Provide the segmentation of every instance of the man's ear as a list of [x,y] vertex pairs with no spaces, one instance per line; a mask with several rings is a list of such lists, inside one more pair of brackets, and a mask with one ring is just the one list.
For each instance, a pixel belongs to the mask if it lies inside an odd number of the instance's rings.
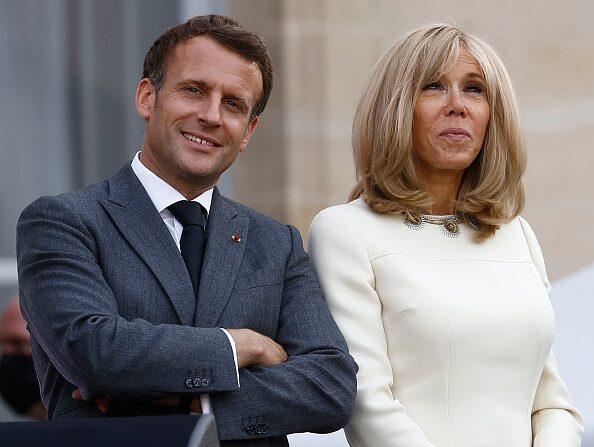
[[143,78],[139,83],[137,87],[135,99],[135,103],[137,112],[145,121],[148,121],[153,110],[154,110],[156,98],[156,91],[153,85],[148,78]]
[[250,122],[247,127],[239,149],[241,153],[241,151],[245,150],[246,147],[254,130],[255,130],[259,121],[259,116],[255,116]]

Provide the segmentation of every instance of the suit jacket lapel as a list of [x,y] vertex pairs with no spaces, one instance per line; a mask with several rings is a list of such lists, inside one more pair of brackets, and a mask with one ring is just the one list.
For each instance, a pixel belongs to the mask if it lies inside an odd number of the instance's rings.
[[[202,270],[196,316],[194,325],[198,327],[213,327],[217,324],[218,320],[230,297],[239,269],[247,241],[249,222],[248,217],[242,216],[220,195],[217,188],[215,188],[207,225],[207,242]],[[240,235],[240,241],[237,237],[233,235]]]
[[192,325],[196,309],[196,300],[190,279],[182,257],[173,240],[167,228],[142,185],[132,170],[131,165],[127,164],[109,180],[110,191],[109,200],[100,200],[103,206],[125,238],[148,266],[161,284],[172,303],[181,323],[185,325]]

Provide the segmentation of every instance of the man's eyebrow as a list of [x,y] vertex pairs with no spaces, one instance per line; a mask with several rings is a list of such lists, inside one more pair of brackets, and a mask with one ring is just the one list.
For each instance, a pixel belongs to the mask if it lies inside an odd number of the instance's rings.
[[227,99],[229,99],[247,104],[247,98],[244,96],[234,93],[231,92],[231,93],[225,95],[224,97]]
[[205,87],[209,87],[207,83],[201,80],[199,80],[188,78],[189,79],[185,79],[178,82],[177,83],[178,86],[184,86],[193,85],[205,88]]
[[[200,87],[204,89],[209,89],[210,87],[208,83],[204,81],[189,78],[179,81],[177,84],[178,87],[192,86],[196,86]],[[243,102],[247,104],[247,98],[239,93],[235,92],[230,92],[224,95],[225,98]]]

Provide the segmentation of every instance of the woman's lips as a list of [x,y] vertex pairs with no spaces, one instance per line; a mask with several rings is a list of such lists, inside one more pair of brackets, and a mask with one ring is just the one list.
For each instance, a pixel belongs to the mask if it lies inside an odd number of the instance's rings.
[[469,139],[471,136],[469,132],[464,129],[460,128],[449,128],[442,131],[439,136],[449,140],[458,141]]

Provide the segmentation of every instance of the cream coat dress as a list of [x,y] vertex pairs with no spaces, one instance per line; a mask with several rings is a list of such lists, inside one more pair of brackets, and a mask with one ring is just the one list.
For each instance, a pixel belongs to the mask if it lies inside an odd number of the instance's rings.
[[309,247],[316,271],[331,310],[348,343],[350,351],[359,365],[357,402],[351,422],[344,431],[352,447],[576,447],[580,445],[583,428],[581,415],[572,407],[569,393],[558,374],[551,348],[554,330],[554,317],[548,295],[549,285],[540,248],[533,232],[524,219],[518,218],[500,228],[493,238],[481,243],[474,242],[474,229],[462,223],[459,238],[447,237],[442,226],[427,224],[418,229],[408,228],[400,215],[379,215],[360,200],[323,210],[311,223]]

